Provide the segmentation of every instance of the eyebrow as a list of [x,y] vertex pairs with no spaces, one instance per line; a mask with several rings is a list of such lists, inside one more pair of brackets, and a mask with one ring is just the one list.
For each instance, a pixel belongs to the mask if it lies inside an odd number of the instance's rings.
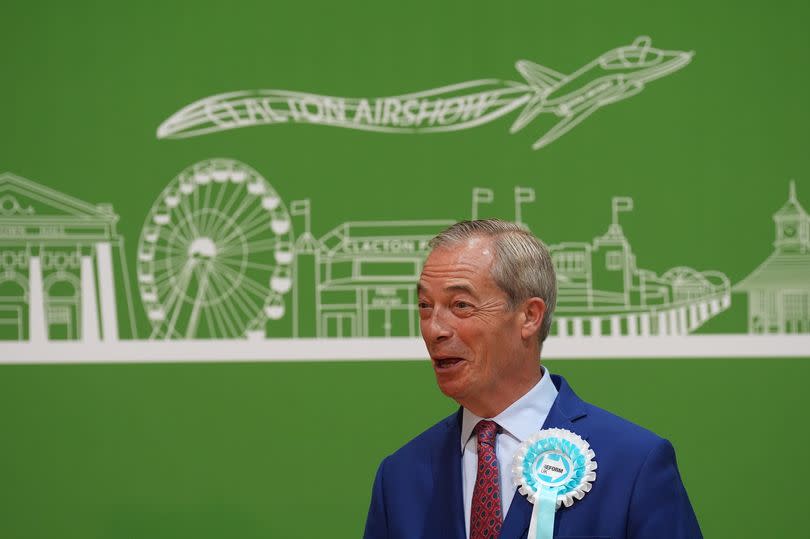
[[[472,296],[477,297],[473,289],[469,285],[463,284],[457,284],[448,286],[443,289],[444,291],[459,292],[464,292],[469,294]],[[421,282],[417,282],[416,287],[417,293],[421,293],[424,291],[424,287]]]
[[457,284],[459,285],[452,285],[445,287],[445,291],[465,292],[473,296],[475,296],[473,289],[468,285]]

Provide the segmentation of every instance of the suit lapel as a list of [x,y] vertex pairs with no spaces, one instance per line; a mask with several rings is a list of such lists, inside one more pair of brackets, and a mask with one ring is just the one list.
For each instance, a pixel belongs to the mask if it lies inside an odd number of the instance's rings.
[[[586,440],[587,434],[580,423],[575,426],[574,422],[586,416],[585,403],[579,399],[564,379],[557,375],[552,375],[552,380],[558,390],[558,394],[542,427],[543,429],[556,428],[564,429],[574,432]],[[500,539],[517,539],[522,537],[527,533],[533,506],[526,497],[519,493],[517,488],[502,528]]]
[[442,442],[431,454],[431,464],[435,487],[423,533],[423,538],[431,538],[440,537],[450,539],[465,539],[466,535],[465,530],[463,501],[460,438],[461,410],[447,423],[447,433]]

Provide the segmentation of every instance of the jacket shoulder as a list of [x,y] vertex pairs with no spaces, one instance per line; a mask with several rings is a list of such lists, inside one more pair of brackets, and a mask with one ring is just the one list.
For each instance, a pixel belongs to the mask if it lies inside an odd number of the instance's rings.
[[598,432],[606,434],[620,434],[623,436],[629,437],[638,442],[653,444],[659,443],[663,438],[654,432],[631,421],[590,403],[585,402],[585,405],[590,422],[589,429],[594,433]]
[[667,442],[655,433],[649,430],[582,399],[575,393],[564,377],[557,375],[552,375],[552,380],[559,391],[555,402],[556,412],[555,421],[560,421],[560,416],[564,417],[563,422],[570,421],[576,430],[580,429],[587,433],[587,438],[591,443],[596,442],[611,447],[632,449],[631,454],[641,454],[646,455],[653,448]]
[[452,432],[459,432],[458,421],[459,423],[459,412],[455,412],[427,429],[406,443],[386,459],[388,462],[395,461],[409,460],[412,458],[423,455],[427,451],[432,451],[439,445],[446,442],[448,436],[452,436]]
[[588,441],[595,448],[601,448],[603,452],[608,450],[622,455],[625,463],[632,466],[631,462],[640,466],[654,450],[659,450],[664,447],[671,446],[669,441],[650,430],[592,404],[584,402],[587,415],[582,419],[583,424],[587,425]]

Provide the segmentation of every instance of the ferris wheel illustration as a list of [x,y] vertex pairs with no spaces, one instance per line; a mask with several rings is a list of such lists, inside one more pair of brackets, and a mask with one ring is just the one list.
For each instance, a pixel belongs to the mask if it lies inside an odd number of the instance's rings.
[[285,296],[292,287],[293,238],[290,215],[278,194],[264,178],[248,165],[229,159],[212,159],[199,162],[185,169],[169,183],[152,206],[143,227],[138,246],[137,275],[140,295],[152,328],[151,339],[240,338],[255,332],[263,333],[268,322],[285,316]]

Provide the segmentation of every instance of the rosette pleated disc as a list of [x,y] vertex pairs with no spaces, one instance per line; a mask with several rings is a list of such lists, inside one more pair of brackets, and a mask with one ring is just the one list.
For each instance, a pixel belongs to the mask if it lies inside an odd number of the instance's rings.
[[168,184],[152,207],[144,225],[138,245],[137,274],[141,299],[152,327],[152,338],[240,338],[252,332],[262,332],[268,320],[282,319],[286,311],[285,296],[292,288],[292,233],[290,216],[280,197],[267,181],[252,168],[235,160],[213,159],[197,163],[184,170]]

